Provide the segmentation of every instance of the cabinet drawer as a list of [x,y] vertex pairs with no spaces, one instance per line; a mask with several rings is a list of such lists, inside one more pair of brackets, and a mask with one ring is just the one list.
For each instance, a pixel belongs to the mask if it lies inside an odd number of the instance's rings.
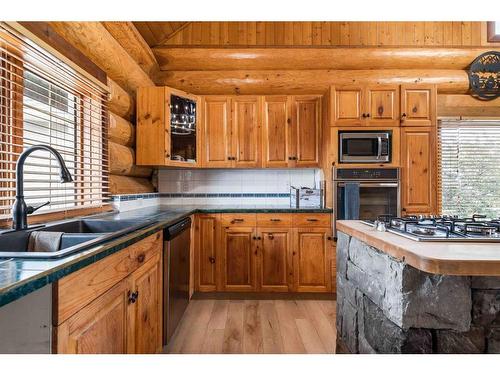
[[57,301],[55,306],[54,323],[56,325],[60,324],[89,303],[101,295],[138,268],[147,261],[160,253],[163,246],[162,239],[162,232],[160,231],[128,247],[93,264],[79,270],[59,280],[55,285],[55,297]]
[[331,214],[309,214],[303,213],[305,214],[293,214],[293,227],[330,227],[331,223]]
[[257,227],[292,227],[292,215],[290,214],[276,213],[278,214],[257,214]]
[[252,227],[256,227],[256,214],[222,214],[221,220],[222,226],[237,226],[241,227],[241,226],[245,227],[247,226]]

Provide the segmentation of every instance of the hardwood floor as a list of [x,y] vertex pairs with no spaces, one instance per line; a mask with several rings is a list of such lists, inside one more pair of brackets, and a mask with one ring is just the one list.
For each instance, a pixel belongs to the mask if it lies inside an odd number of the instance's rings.
[[214,354],[231,353],[260,353],[264,354],[287,353],[334,353],[336,333],[335,322],[335,301],[327,300],[207,300],[196,299],[191,301],[170,343],[165,349],[165,353],[210,353]]

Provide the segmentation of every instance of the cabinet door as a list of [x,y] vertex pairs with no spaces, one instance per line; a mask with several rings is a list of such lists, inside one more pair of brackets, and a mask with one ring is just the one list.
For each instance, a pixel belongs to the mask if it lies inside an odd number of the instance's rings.
[[402,130],[402,141],[401,145],[402,153],[402,206],[403,214],[435,213],[436,209],[436,165],[435,127],[409,127]]
[[263,167],[288,167],[293,157],[291,149],[292,144],[291,131],[291,98],[288,96],[265,96],[263,106]]
[[253,228],[249,227],[225,227],[223,233],[223,245],[222,266],[223,289],[226,291],[256,291],[255,274],[255,265],[257,238]]
[[400,98],[398,86],[376,86],[374,87],[367,87],[365,92],[366,96],[366,125],[385,126],[400,126],[400,113],[399,106]]
[[215,291],[217,288],[217,280],[218,268],[217,266],[220,262],[217,249],[219,243],[218,240],[217,230],[218,224],[218,215],[199,215],[196,220],[196,240],[195,255],[195,282],[197,291]]
[[411,85],[401,85],[401,126],[435,126],[436,122],[436,104],[437,98],[435,86]]
[[321,114],[320,97],[316,96],[293,96],[293,120],[292,125],[294,129],[295,149],[294,161],[297,167],[310,167],[319,166],[319,145],[321,126]]
[[331,254],[332,250],[330,229],[326,228],[296,228],[294,236],[293,258],[294,272],[294,291],[299,292],[326,292],[331,290]]
[[291,252],[291,230],[286,228],[272,228],[260,229],[259,227],[257,235],[259,239],[258,243],[257,282],[259,291],[278,292],[287,292],[292,289],[293,267]]
[[361,87],[346,87],[344,88],[335,88],[332,93],[334,102],[334,120],[336,126],[345,126],[360,125],[364,124],[365,119],[363,116],[363,91]]
[[261,166],[261,98],[256,96],[245,96],[241,97],[234,97],[232,100],[232,151],[230,156],[234,161],[234,167],[252,167],[256,168]]
[[127,349],[128,327],[128,314],[129,302],[128,297],[129,287],[128,278],[120,282],[108,291],[80,310],[56,328],[56,352],[62,354],[125,354],[129,351]]
[[214,97],[210,96],[203,99],[203,138],[202,142],[203,156],[203,167],[230,167],[232,163],[230,152],[231,150],[231,118],[230,113],[231,107],[229,98],[220,96]]
[[150,354],[160,352],[162,348],[162,288],[163,284],[161,255],[157,255],[129,276],[130,281],[132,298],[129,307],[129,325],[128,346],[128,352],[136,354]]

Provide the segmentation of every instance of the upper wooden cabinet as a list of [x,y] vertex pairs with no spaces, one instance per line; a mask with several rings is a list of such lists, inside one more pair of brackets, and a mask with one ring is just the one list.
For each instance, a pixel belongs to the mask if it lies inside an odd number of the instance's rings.
[[231,99],[232,107],[232,157],[235,167],[261,167],[261,97],[253,96],[243,96],[241,97],[235,97]]
[[437,90],[435,85],[426,86],[417,84],[415,85],[401,85],[401,126],[435,126],[436,122]]
[[312,167],[319,166],[321,126],[321,97],[314,95],[299,95],[297,96],[265,96],[263,104],[263,141],[262,150],[264,167]]
[[402,190],[402,206],[403,214],[435,214],[437,210],[436,165],[436,131],[435,127],[406,127],[402,129],[401,141],[402,176],[401,180]]
[[231,150],[232,146],[231,137],[231,99],[225,96],[210,96],[203,98],[203,138],[202,147],[203,151],[202,158],[202,165],[206,167],[230,167],[233,163],[231,157]]
[[399,86],[395,85],[379,85],[377,86],[357,86],[333,88],[332,95],[334,114],[333,120],[335,126],[353,126],[357,125],[376,126],[399,126],[400,103],[399,96]]
[[167,87],[145,87],[137,89],[137,114],[136,137],[136,165],[161,166],[194,167],[199,166],[200,156],[199,148],[200,144],[199,129],[199,116],[197,112],[193,131],[188,134],[184,131],[180,131],[171,121],[180,122],[185,121],[181,114],[177,115],[174,108],[179,106],[178,102],[173,103],[172,100],[179,97],[189,100],[195,104],[199,113],[199,98],[182,91]]
[[321,128],[321,96],[293,96],[292,109],[293,117],[292,121],[294,144],[294,152],[293,161],[296,167],[312,167],[319,166],[319,160]]
[[260,167],[261,163],[260,143],[261,139],[261,98],[256,96],[229,97],[225,96],[206,96],[203,101],[203,148],[202,166],[207,167]]
[[332,90],[332,99],[333,101],[332,106],[334,109],[334,119],[336,126],[342,126],[359,125],[363,124],[365,119],[362,115],[364,110],[364,91],[362,87],[347,87],[345,88],[336,88]]
[[400,111],[399,88],[398,86],[375,86],[366,88],[366,122],[368,125],[385,126],[399,126],[400,120]]
[[363,86],[335,87],[331,89],[331,105],[333,109],[332,126],[387,126],[391,127],[400,126],[434,126],[436,122],[436,106],[437,94],[435,85],[427,85],[416,84],[412,85],[385,85]]
[[263,102],[263,138],[262,146],[263,162],[263,167],[273,167],[284,168],[293,166],[292,154],[291,149],[293,148],[291,111],[292,105],[292,99],[288,96],[265,96]]

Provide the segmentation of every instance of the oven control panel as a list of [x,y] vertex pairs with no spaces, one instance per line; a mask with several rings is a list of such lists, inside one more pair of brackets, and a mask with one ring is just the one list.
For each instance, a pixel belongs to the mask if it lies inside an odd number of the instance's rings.
[[336,168],[334,174],[334,179],[337,180],[397,180],[399,177],[399,172],[398,168]]

